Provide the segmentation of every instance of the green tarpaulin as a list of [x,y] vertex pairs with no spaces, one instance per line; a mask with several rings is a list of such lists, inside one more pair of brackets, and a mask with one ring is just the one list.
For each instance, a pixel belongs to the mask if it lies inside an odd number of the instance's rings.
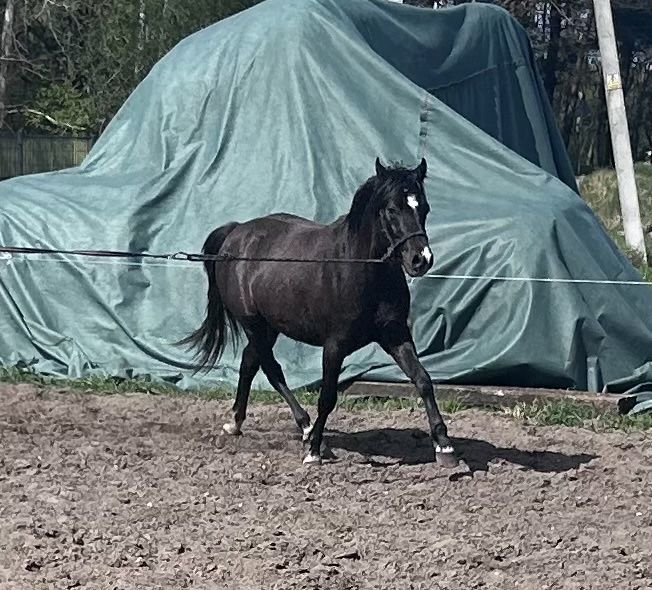
[[[326,222],[346,212],[355,189],[374,171],[374,158],[414,165],[425,155],[430,167],[426,190],[432,207],[428,229],[436,259],[432,273],[456,278],[425,277],[411,282],[414,338],[425,366],[437,381],[589,389],[630,378],[652,358],[652,288],[632,285],[506,281],[494,277],[574,279],[641,280],[576,192],[574,177],[538,75],[526,33],[502,8],[476,2],[449,9],[427,10],[379,0],[268,0],[185,39],[160,61],[127,100],[79,168],[11,179],[0,184],[1,241],[4,245],[159,252],[199,251],[207,234],[217,225],[282,210]],[[18,255],[0,260],[0,359],[3,364],[32,363],[36,370],[70,377],[95,373],[181,379],[180,386],[192,385],[189,354],[170,344],[199,325],[205,308],[205,277],[198,263]],[[292,387],[319,382],[321,350],[280,338],[276,350]],[[405,380],[403,375],[379,348],[370,346],[347,358],[342,379]],[[238,360],[229,350],[217,369],[199,381],[236,383]]]

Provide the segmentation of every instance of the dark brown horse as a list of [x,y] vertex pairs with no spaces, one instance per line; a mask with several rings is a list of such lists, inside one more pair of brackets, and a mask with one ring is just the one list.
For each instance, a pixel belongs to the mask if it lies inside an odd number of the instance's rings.
[[[409,291],[404,272],[413,277],[421,276],[431,268],[433,260],[425,229],[426,218],[430,210],[424,190],[425,158],[414,170],[401,167],[385,168],[376,158],[376,175],[368,179],[356,192],[349,213],[326,225],[288,214],[275,214],[240,223],[228,223],[214,230],[205,241],[203,254],[217,255],[221,259],[204,262],[208,280],[208,300],[206,316],[200,328],[179,343],[193,345],[200,350],[200,367],[213,367],[226,345],[227,323],[235,337],[241,328],[248,341],[243,351],[234,406],[234,423],[224,424],[224,431],[233,435],[241,433],[252,382],[260,367],[270,383],[288,403],[296,421],[310,447],[304,463],[320,463],[324,425],[336,404],[338,380],[344,357],[373,342],[379,343],[416,386],[425,404],[437,461],[446,466],[456,466],[457,459],[434,396],[434,387],[428,374],[418,359],[407,321],[410,303]],[[312,427],[308,415],[288,388],[282,369],[273,354],[273,347],[280,332],[292,339],[323,348],[323,377],[317,417]],[[361,258],[377,262],[362,263]]]

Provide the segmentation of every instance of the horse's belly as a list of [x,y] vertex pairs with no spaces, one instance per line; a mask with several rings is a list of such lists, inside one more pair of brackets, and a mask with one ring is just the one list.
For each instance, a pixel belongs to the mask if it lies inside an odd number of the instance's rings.
[[268,321],[274,330],[293,340],[314,346],[323,346],[326,339],[325,334],[316,327],[308,325],[298,325],[294,322],[280,321],[276,321],[268,319]]
[[292,339],[316,346],[324,345],[333,322],[324,309],[318,309],[316,304],[311,305],[304,299],[300,300],[287,294],[279,293],[275,304],[258,305],[259,312],[270,325],[277,331]]

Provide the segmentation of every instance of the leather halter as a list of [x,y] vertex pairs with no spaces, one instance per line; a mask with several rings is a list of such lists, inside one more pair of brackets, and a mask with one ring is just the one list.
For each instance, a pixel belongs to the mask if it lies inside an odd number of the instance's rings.
[[419,231],[408,234],[392,244],[391,243],[386,252],[381,259],[381,261],[385,262],[394,255],[397,249],[410,239],[414,237],[421,236],[425,237],[427,241],[427,234],[423,231]]

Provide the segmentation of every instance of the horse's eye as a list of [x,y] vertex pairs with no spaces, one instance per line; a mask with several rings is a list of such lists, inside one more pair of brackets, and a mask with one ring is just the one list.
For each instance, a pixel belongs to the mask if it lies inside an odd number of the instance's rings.
[[403,193],[406,194],[409,192],[409,188],[408,187],[404,187],[403,189]]

